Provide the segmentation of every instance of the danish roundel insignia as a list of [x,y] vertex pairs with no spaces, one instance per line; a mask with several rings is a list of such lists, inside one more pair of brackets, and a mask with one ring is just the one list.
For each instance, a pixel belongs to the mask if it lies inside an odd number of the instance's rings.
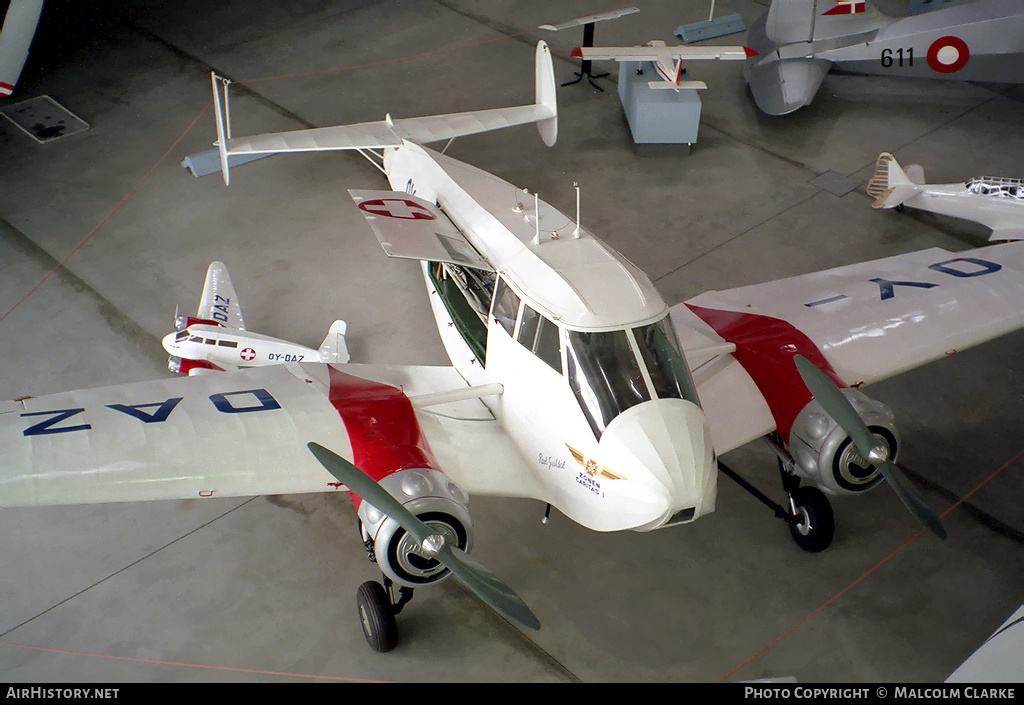
[[966,43],[957,36],[945,36],[936,40],[930,45],[927,55],[927,62],[932,69],[940,73],[952,73],[960,70],[966,65],[970,57],[970,51]]
[[358,204],[359,208],[373,215],[403,219],[420,219],[433,220],[437,217],[428,209],[409,199],[395,198],[373,199],[364,201]]

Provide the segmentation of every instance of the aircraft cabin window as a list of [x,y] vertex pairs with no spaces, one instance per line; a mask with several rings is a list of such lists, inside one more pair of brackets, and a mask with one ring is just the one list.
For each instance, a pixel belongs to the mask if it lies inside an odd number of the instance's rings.
[[492,313],[497,322],[512,336],[514,331],[520,303],[520,299],[512,289],[505,283],[504,279],[500,279],[496,285]]
[[221,340],[218,344],[221,346],[226,347],[237,348],[238,344],[236,341]]
[[561,375],[562,371],[559,330],[556,324],[544,317],[528,305],[524,305],[522,320],[520,326],[517,340]]
[[189,337],[188,331],[182,331],[177,333],[175,337],[175,342],[179,342]]

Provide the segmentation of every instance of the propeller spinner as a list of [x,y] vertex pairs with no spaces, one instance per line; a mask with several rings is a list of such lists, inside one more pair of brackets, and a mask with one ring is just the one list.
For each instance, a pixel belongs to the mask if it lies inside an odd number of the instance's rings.
[[808,389],[825,410],[848,435],[860,454],[879,471],[909,510],[924,526],[941,539],[945,539],[947,534],[936,513],[916,492],[910,482],[896,465],[888,459],[886,451],[877,442],[874,435],[833,381],[815,365],[801,355],[794,355],[794,361],[799,373]]

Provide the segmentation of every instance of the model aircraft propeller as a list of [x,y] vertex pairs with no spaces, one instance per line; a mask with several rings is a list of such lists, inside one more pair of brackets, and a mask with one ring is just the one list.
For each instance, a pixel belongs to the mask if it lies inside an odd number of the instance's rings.
[[320,463],[340,482],[357,495],[394,520],[418,542],[426,555],[432,556],[450,570],[452,574],[490,606],[509,619],[524,626],[535,630],[540,628],[540,622],[524,602],[510,587],[456,546],[449,545],[443,536],[434,531],[406,508],[378,484],[350,462],[328,449],[314,442],[309,442],[307,446]]
[[801,355],[794,355],[794,361],[802,379],[809,390],[825,410],[848,435],[860,454],[879,471],[914,516],[939,538],[946,539],[946,532],[936,513],[915,491],[910,482],[896,465],[886,457],[884,449],[879,446],[874,435],[833,381],[819,368]]

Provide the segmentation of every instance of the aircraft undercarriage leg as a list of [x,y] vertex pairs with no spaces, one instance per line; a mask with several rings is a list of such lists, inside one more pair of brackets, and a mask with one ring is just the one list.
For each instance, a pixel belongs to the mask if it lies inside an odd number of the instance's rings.
[[789,526],[792,537],[799,547],[810,552],[820,552],[829,546],[834,535],[834,515],[827,497],[818,489],[811,487],[800,487],[800,477],[787,471],[780,459],[779,465],[783,488],[787,493],[789,508],[775,502],[734,471],[719,461],[720,471],[761,502],[774,511],[775,516],[786,521]]
[[367,581],[360,586],[357,592],[357,604],[364,635],[371,648],[379,652],[387,652],[393,649],[397,643],[397,625],[395,617],[412,598],[414,589],[403,586],[399,587],[399,600],[394,599],[394,584],[388,577],[382,576],[383,584],[375,581]]

